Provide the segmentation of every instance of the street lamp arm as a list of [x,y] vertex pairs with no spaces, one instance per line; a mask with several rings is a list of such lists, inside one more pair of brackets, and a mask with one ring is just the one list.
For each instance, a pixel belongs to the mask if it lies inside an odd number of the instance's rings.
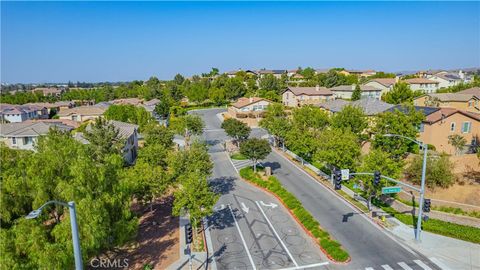
[[42,209],[48,205],[53,204],[57,204],[61,205],[65,207],[70,207],[67,203],[60,201],[52,200],[47,202],[37,209],[41,211]]
[[424,143],[406,136],[395,134],[385,134],[382,136],[387,137],[398,137],[406,139],[411,141],[415,143],[421,147],[423,147]]

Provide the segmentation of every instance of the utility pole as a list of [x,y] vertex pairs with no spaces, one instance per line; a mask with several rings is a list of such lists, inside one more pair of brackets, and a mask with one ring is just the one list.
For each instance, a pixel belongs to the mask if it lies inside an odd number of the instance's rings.
[[425,188],[426,168],[427,162],[427,158],[428,146],[425,142],[422,146],[424,152],[422,169],[421,184],[420,195],[420,199],[418,207],[418,217],[417,222],[416,235],[415,237],[417,242],[420,242],[421,226],[423,211],[424,198]]

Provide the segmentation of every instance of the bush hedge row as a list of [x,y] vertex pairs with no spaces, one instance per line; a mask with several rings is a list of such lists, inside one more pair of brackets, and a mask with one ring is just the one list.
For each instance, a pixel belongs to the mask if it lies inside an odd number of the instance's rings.
[[240,169],[240,176],[245,179],[276,194],[293,213],[296,217],[311,234],[318,240],[320,245],[330,256],[334,260],[340,262],[344,262],[349,259],[349,255],[336,240],[331,239],[329,233],[320,228],[320,224],[313,217],[303,206],[299,200],[282,186],[278,179],[273,176],[269,177],[268,181],[263,180],[258,174],[254,173],[251,167]]

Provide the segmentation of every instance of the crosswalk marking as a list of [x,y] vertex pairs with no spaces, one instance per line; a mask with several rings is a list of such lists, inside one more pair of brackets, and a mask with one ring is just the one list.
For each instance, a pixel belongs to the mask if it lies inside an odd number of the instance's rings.
[[398,266],[399,264],[403,269],[408,270],[414,270],[405,263],[403,262],[398,262]]
[[428,259],[430,259],[430,260],[443,270],[450,270],[450,268],[444,264],[441,260],[434,257],[432,257]]
[[392,268],[388,265],[382,265],[382,267],[386,270],[393,270],[393,268]]
[[366,267],[368,268],[365,268],[365,270],[374,270],[374,269],[370,267]]
[[414,260],[415,263],[421,267],[426,270],[432,270],[431,268],[421,261],[419,260]]

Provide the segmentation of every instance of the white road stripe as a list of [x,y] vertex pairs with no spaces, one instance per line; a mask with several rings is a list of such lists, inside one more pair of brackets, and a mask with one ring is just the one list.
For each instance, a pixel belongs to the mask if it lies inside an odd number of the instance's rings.
[[228,152],[223,152],[227,155],[229,162],[230,160],[230,162],[232,166],[236,172],[238,175],[239,173],[239,172],[233,163],[231,158],[230,157],[227,153]]
[[398,266],[399,264],[403,269],[408,270],[414,270],[405,263],[403,262],[398,262]]
[[318,263],[306,265],[299,266],[297,267],[293,267],[278,269],[276,270],[289,270],[306,269],[311,268],[319,266],[327,265],[330,263],[328,262],[321,262],[323,263]]
[[393,270],[393,268],[392,268],[388,265],[380,265],[386,270]]
[[419,260],[413,260],[415,263],[421,267],[426,270],[432,270],[431,268],[421,261]]
[[238,231],[244,246],[245,250],[247,254],[251,264],[254,270],[256,270],[256,267],[253,261],[253,259],[251,255],[248,247],[242,233],[238,224],[235,216],[230,205],[228,205],[228,207],[233,218]]
[[435,264],[443,270],[450,270],[450,268],[444,264],[441,260],[434,257],[430,257],[429,259]]
[[298,268],[298,264],[297,263],[288,249],[285,244],[279,236],[275,229],[268,218],[260,205],[258,201],[255,201],[262,214],[272,230],[279,241],[289,256],[296,267]]
[[364,269],[366,270],[374,270],[374,268],[368,267],[366,268]]

